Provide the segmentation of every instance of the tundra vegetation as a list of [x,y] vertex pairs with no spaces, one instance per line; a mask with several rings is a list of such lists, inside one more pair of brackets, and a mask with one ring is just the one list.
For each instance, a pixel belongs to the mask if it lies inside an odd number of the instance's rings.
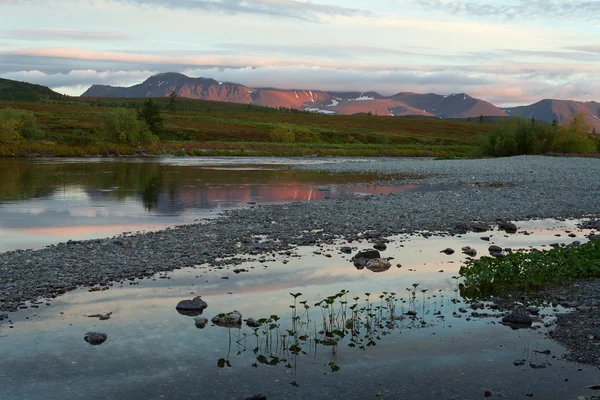
[[559,247],[546,251],[538,250],[510,253],[505,257],[499,258],[487,257],[471,260],[461,267],[459,274],[464,279],[460,286],[461,296],[468,299],[485,299],[491,296],[503,296],[515,292],[527,292],[532,293],[559,285],[567,285],[578,279],[600,278],[600,240],[592,240],[584,244],[565,248]]
[[576,153],[591,153],[597,151],[600,143],[588,133],[582,118],[578,117],[566,124],[553,126],[544,123],[516,119],[502,120],[494,124],[417,117],[339,116],[319,115],[282,107],[277,109],[250,105],[187,99],[171,96],[166,98],[142,99],[46,98],[33,102],[0,100],[0,156],[162,155],[303,156],[307,155],[360,156],[424,156],[450,158],[473,156],[504,156],[517,154]]
[[591,134],[592,128],[586,123],[583,115],[579,114],[572,119],[560,125],[556,122],[551,124],[537,121],[534,119],[528,120],[517,117],[498,121],[494,125],[492,132],[478,136],[475,141],[475,156],[490,156],[497,157],[519,155],[536,155],[552,153],[577,154],[587,154],[597,152],[600,148],[600,141],[596,135]]

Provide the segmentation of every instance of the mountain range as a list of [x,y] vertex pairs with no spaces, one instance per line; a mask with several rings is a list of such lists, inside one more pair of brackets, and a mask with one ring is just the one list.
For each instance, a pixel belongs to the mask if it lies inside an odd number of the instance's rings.
[[[405,116],[409,115],[450,119],[477,118],[482,115],[488,117],[503,117],[516,116],[550,122],[554,120],[561,122],[570,120],[574,115],[582,113],[588,123],[600,133],[600,103],[546,99],[530,105],[510,108],[500,108],[486,101],[472,97],[465,93],[446,95],[403,92],[390,96],[385,96],[375,92],[350,92],[295,89],[255,88],[231,82],[221,82],[208,78],[192,78],[179,73],[162,73],[150,77],[143,83],[129,87],[116,87],[104,85],[92,85],[81,97],[137,98],[154,97],[167,97],[174,91],[179,97],[207,100],[251,104],[276,108],[280,107],[301,109],[322,114],[343,114],[348,115],[369,113],[385,116]],[[45,98],[58,99],[64,97],[42,86],[0,79],[0,99],[9,100],[35,100]]]

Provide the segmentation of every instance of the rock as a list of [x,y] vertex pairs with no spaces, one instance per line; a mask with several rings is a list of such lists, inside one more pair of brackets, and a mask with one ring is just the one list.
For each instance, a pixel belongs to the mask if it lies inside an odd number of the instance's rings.
[[470,225],[469,225],[465,223],[459,223],[454,227],[453,232],[457,234],[467,234],[470,229]]
[[498,225],[499,230],[502,230],[506,232],[506,233],[513,234],[517,233],[518,228],[517,227],[515,224],[508,222],[499,222]]
[[88,315],[88,317],[93,318],[97,318],[100,320],[107,320],[111,318],[112,312],[111,312],[104,314],[100,314]]
[[202,300],[200,296],[198,296],[191,300],[182,300],[177,304],[176,309],[180,314],[188,316],[196,316],[201,314],[208,306],[206,302]]
[[506,257],[506,254],[501,247],[494,245],[493,245],[489,247],[488,250],[491,256],[498,258]]
[[462,253],[468,256],[473,257],[477,256],[477,251],[474,249],[468,246],[462,248]]
[[373,245],[373,248],[380,251],[383,251],[387,249],[387,245],[384,243],[377,243]]
[[358,270],[361,270],[365,268],[369,260],[364,258],[357,258],[359,259],[354,259],[353,264]]
[[0,314],[0,321],[2,321],[9,318],[8,314],[4,313],[2,314]]
[[525,365],[526,360],[520,359],[522,360],[517,360],[513,361],[513,365],[516,366],[521,366]]
[[416,313],[418,312],[414,311],[410,310],[412,311],[408,311],[407,310],[406,315],[411,316],[415,316],[418,314]]
[[344,246],[340,248],[340,251],[345,254],[351,254],[352,250],[352,248],[347,246]]
[[194,319],[196,328],[203,329],[206,325],[208,323],[208,319],[205,317],[195,317]]
[[451,255],[455,253],[455,250],[454,250],[450,248],[447,248],[441,251],[441,253],[443,253],[447,255]]
[[380,272],[384,272],[390,269],[391,268],[391,264],[388,260],[380,258],[376,258],[378,259],[373,259],[367,262],[366,267],[369,270],[373,272],[379,273]]
[[246,400],[267,400],[267,399],[266,395],[262,394],[256,394],[258,395],[249,396],[244,399]]
[[471,224],[471,229],[473,232],[480,233],[485,232],[489,230],[489,227],[482,224]]
[[107,340],[107,335],[103,333],[91,332],[89,332],[85,335],[84,340],[91,345],[99,345],[103,343]]
[[527,311],[531,314],[535,315],[539,314],[540,310],[538,307],[529,306],[531,307],[527,307]]
[[516,310],[505,316],[502,320],[502,324],[509,326],[514,329],[527,328],[532,326],[533,320],[530,315],[523,310]]
[[533,369],[543,369],[547,367],[547,364],[545,363],[538,363],[530,362],[529,366]]
[[490,253],[495,252],[501,252],[504,250],[500,247],[495,245],[491,245],[488,249],[488,250]]
[[361,259],[359,258],[368,259],[374,259],[381,258],[380,252],[376,250],[365,250],[367,251],[362,251],[358,253],[354,256],[354,259]]
[[236,327],[241,327],[242,321],[242,314],[238,311],[234,311],[226,315],[221,316],[217,315],[210,321],[214,324],[221,327],[229,327],[227,328]]
[[486,241],[490,241],[490,237],[488,236],[484,236],[486,237],[480,237],[481,240]]
[[249,327],[253,328],[257,328],[261,327],[261,324],[253,319],[254,318],[248,318],[246,321],[246,325]]
[[484,393],[484,397],[492,397],[493,395],[492,391],[488,390],[485,390]]

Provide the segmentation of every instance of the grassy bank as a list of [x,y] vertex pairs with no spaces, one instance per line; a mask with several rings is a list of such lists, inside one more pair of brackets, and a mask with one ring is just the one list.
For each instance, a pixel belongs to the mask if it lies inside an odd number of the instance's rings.
[[119,155],[123,156],[165,154],[183,155],[292,156],[321,155],[354,156],[409,156],[462,157],[470,155],[475,136],[490,133],[494,126],[489,124],[407,117],[347,116],[331,116],[311,114],[285,109],[278,110],[238,104],[185,99],[177,99],[177,111],[168,111],[167,99],[157,99],[163,123],[156,143],[136,144],[115,141],[103,133],[103,115],[117,109],[129,109],[133,113],[142,107],[144,99],[71,99],[67,101],[22,102],[0,101],[0,110],[8,108],[29,111],[35,118],[37,126],[36,135],[22,135],[16,140],[0,140],[0,156],[54,156]]

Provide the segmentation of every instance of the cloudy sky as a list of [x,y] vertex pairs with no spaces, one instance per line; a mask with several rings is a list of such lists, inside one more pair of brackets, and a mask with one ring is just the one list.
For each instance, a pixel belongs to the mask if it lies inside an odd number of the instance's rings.
[[63,93],[79,95],[93,84],[129,85],[139,83],[154,73],[172,71],[253,86],[339,90],[375,90],[387,95],[402,91],[448,93],[465,92],[500,105],[526,104],[546,98],[600,100],[600,0],[190,0],[0,0],[0,77],[43,84]]

